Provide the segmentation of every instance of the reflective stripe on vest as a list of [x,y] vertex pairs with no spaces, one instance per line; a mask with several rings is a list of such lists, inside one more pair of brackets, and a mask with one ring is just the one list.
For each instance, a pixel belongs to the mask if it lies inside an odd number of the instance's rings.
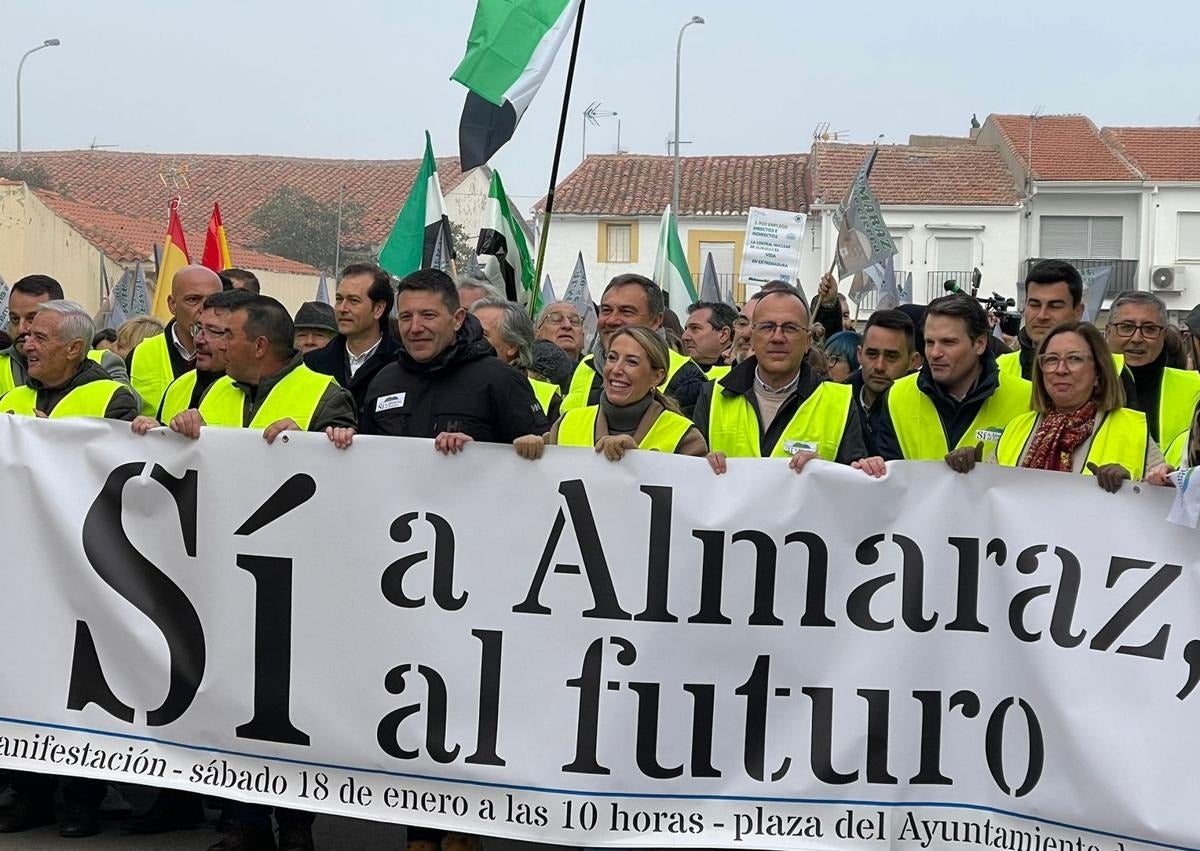
[[[124,386],[110,379],[100,379],[80,386],[68,392],[55,406],[48,416],[52,419],[72,417],[88,417],[103,418],[114,394]],[[34,416],[37,402],[37,391],[29,385],[24,385],[10,391],[0,398],[0,410],[9,411],[22,416]]]
[[142,400],[142,415],[156,417],[166,388],[175,378],[168,349],[167,334],[158,334],[139,343],[132,353],[130,369],[130,380],[132,387]]
[[720,380],[729,374],[732,369],[732,365],[719,365],[713,364],[709,369],[706,375],[707,380],[716,382]]
[[1158,422],[1159,445],[1166,446],[1172,444],[1180,434],[1190,431],[1194,411],[1200,398],[1200,373],[1172,368],[1164,368],[1160,388]]
[[[1021,378],[1020,351],[999,355],[996,359],[1001,374]],[[1117,374],[1119,377],[1125,366],[1123,355],[1114,353],[1112,356]]]
[[[789,457],[802,448],[816,451],[821,459],[835,461],[853,401],[852,389],[848,386],[826,381],[820,384],[799,407],[783,431],[769,457]],[[708,441],[712,452],[722,452],[729,457],[761,457],[760,426],[758,417],[750,401],[742,394],[730,395],[715,385],[710,412]]]
[[999,387],[985,401],[972,422],[955,447],[948,446],[945,430],[932,400],[919,389],[917,382],[918,374],[912,374],[895,381],[887,393],[888,410],[903,458],[907,460],[941,460],[950,449],[984,443],[984,458],[991,457],[1001,434],[1010,421],[1031,409],[1032,383],[1017,376],[1002,373],[999,377]]
[[190,370],[172,382],[166,389],[160,409],[157,413],[159,422],[168,426],[172,418],[191,407],[191,401],[197,382],[198,376],[196,370]]
[[[1099,465],[1115,463],[1126,468],[1134,481],[1140,481],[1145,476],[1145,461],[1149,435],[1145,414],[1128,408],[1121,408],[1108,413],[1102,419],[1094,435],[1081,474],[1092,475],[1085,465],[1089,462]],[[999,442],[996,458],[1001,465],[1016,467],[1033,434],[1039,415],[1035,412],[1028,412],[1011,420]]]
[[560,395],[561,391],[558,385],[551,383],[531,378],[527,378],[541,407],[545,415],[549,417],[549,412],[556,395]]
[[5,354],[0,356],[0,396],[8,392],[17,386],[13,373],[13,359],[11,355]]
[[[594,358],[591,354],[582,359],[575,371],[567,394],[560,405],[560,412],[565,412],[588,405],[593,385],[599,375],[593,365]],[[666,388],[679,370],[692,360],[688,357],[668,348],[669,363],[665,380],[656,388],[661,392],[666,392]]]
[[[664,409],[639,444],[638,449],[674,453],[683,438],[692,424],[686,417]],[[591,447],[595,445],[595,429],[599,411],[599,405],[575,409],[564,415],[558,433],[558,445],[565,446]]]
[[[248,428],[265,428],[277,421],[290,418],[303,430],[307,431],[323,394],[334,380],[331,376],[317,373],[301,364],[275,385],[251,420]],[[200,413],[206,425],[239,428],[243,426],[245,395],[229,376],[223,376],[209,388],[199,406]]]

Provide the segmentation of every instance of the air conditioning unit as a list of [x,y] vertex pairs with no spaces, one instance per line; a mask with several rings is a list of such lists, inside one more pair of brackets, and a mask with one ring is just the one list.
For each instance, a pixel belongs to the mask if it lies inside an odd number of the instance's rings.
[[1162,293],[1182,292],[1185,284],[1184,277],[1186,273],[1186,266],[1161,266],[1153,269],[1151,276],[1151,286],[1154,291]]

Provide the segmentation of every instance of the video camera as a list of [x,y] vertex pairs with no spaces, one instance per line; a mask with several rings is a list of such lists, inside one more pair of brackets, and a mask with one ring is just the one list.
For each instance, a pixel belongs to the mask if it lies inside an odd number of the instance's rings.
[[983,305],[988,314],[996,319],[1001,332],[1008,337],[1017,336],[1021,327],[1022,317],[1020,313],[1008,309],[1015,306],[1015,300],[993,292],[991,297],[981,297],[977,295],[982,278],[982,274],[976,266],[970,276],[971,288],[969,293],[963,290],[955,280],[947,280],[944,284],[944,290],[949,293],[963,294],[975,299]]

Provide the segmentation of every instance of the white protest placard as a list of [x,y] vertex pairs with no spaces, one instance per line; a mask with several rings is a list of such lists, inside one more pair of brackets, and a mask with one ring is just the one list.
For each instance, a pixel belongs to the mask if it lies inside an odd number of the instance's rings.
[[637,451],[612,464],[589,449],[552,448],[536,463],[517,458],[511,447],[471,444],[458,456],[437,455],[431,441],[364,437],[340,452],[322,435],[287,433],[269,447],[255,431],[206,429],[197,442],[161,430],[139,439],[120,423],[0,418],[0,522],[6,547],[0,575],[0,768],[114,779],[313,811],[575,846],[821,849],[1200,849],[1195,770],[1200,761],[1200,579],[1196,531],[1165,522],[1171,492],[1131,485],[1110,496],[1089,477],[988,467],[960,476],[939,462],[891,464],[883,481],[819,460],[796,476],[781,460],[731,459],[726,476],[714,477],[704,460]]
[[745,282],[764,284],[772,280],[781,280],[794,286],[797,282],[806,216],[802,213],[751,207],[749,211],[743,249],[740,277]]

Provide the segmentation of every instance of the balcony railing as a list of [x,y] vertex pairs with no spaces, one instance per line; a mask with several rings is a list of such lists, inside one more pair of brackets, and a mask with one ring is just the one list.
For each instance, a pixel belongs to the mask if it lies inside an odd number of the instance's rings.
[[[1055,258],[1064,259],[1082,272],[1089,269],[1102,268],[1111,266],[1115,269],[1107,291],[1110,298],[1120,292],[1132,291],[1137,289],[1137,279],[1138,261],[1125,259],[1085,259]],[[1029,258],[1026,264],[1026,272],[1039,261],[1044,258]]]
[[951,280],[962,290],[969,292],[971,285],[970,280],[973,270],[958,271],[936,270],[927,273],[926,299],[925,304],[936,298],[950,294],[944,285]]

